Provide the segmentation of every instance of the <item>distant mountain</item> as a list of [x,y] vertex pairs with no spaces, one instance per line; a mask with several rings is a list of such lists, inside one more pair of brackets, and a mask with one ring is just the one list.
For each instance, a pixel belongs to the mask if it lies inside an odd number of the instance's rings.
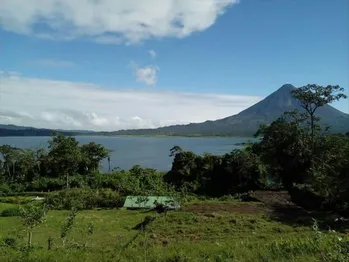
[[[286,84],[270,95],[261,101],[235,115],[213,121],[208,121],[201,123],[193,123],[186,125],[175,125],[153,129],[142,129],[122,130],[111,132],[98,132],[82,130],[63,130],[41,129],[29,127],[10,125],[0,125],[0,136],[49,136],[52,132],[57,131],[64,134],[73,136],[78,135],[155,135],[178,136],[250,136],[254,134],[261,124],[269,124],[278,118],[286,111],[296,109],[302,110],[298,101],[291,95],[291,91],[296,88],[290,84]],[[320,108],[316,111],[316,115],[320,117],[322,124],[329,125],[333,133],[345,133],[349,131],[349,115],[338,110],[329,105]]]
[[51,129],[47,129],[30,127],[11,125],[1,125],[0,123],[0,137],[7,136],[49,136],[54,132],[58,132],[62,134],[71,136],[80,135],[93,134],[96,132],[84,130],[70,130],[54,129],[56,130]]
[[[261,124],[269,124],[278,118],[286,111],[296,109],[302,110],[298,101],[291,95],[291,91],[296,88],[290,84],[286,84],[261,101],[243,111],[238,114],[214,121],[208,121],[201,123],[193,123],[186,125],[175,125],[153,129],[143,129],[123,130],[112,132],[104,132],[105,135],[168,135],[201,136],[205,135],[212,136],[250,136],[254,134]],[[330,125],[332,132],[337,133],[347,132],[349,129],[349,115],[338,110],[329,105],[320,108],[316,111],[316,115],[320,117],[323,124]]]
[[0,124],[0,129],[16,130],[32,129],[34,128],[32,127],[19,126],[8,124]]

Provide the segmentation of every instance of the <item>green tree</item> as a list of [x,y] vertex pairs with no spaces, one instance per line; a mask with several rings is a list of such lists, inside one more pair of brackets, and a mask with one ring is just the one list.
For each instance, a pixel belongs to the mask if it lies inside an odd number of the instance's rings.
[[16,177],[19,177],[21,181],[30,182],[31,182],[38,173],[37,164],[37,160],[36,160],[34,151],[30,149],[23,149],[18,152],[17,172],[20,174]]
[[183,149],[182,148],[178,146],[174,146],[174,147],[170,149],[170,155],[168,156],[173,157],[178,153],[184,152],[183,151]]
[[221,195],[241,193],[246,192],[252,190],[260,189],[264,187],[266,183],[266,173],[262,167],[262,164],[258,156],[249,150],[233,150],[231,153],[223,155],[221,161],[220,165],[215,168],[211,176],[211,181],[207,184],[214,189],[211,190],[211,192],[216,195]]
[[78,212],[76,208],[74,206],[69,213],[65,220],[61,226],[61,230],[60,235],[62,242],[63,247],[65,247],[66,241],[68,236],[72,229],[74,225],[75,219]]
[[174,147],[171,151],[170,156],[174,156],[171,170],[168,173],[165,177],[166,181],[172,184],[178,189],[184,186],[188,187],[188,190],[195,192],[199,187],[197,179],[197,170],[198,156],[192,152],[188,151],[183,151],[178,147]]
[[20,211],[21,216],[23,225],[25,226],[28,236],[28,240],[27,244],[30,248],[32,244],[32,233],[34,228],[41,224],[45,222],[46,217],[48,209],[45,205],[35,205],[31,203],[21,208]]
[[292,90],[292,94],[299,102],[301,106],[305,111],[307,113],[310,120],[310,127],[312,147],[314,147],[314,138],[316,130],[316,126],[315,124],[319,119],[315,115],[317,109],[328,104],[341,99],[348,97],[342,93],[344,89],[337,85],[322,86],[314,84],[308,84],[308,85]]
[[343,211],[348,210],[349,206],[349,161],[348,157],[349,153],[349,138],[344,136],[334,135],[327,135],[315,146],[319,148],[317,151],[316,158],[310,172],[311,176],[308,182],[311,186],[315,193],[322,197],[325,201],[324,205],[338,211]]
[[287,112],[281,117],[266,127],[262,127],[257,131],[256,135],[263,135],[261,142],[253,146],[253,151],[261,156],[262,161],[266,164],[269,173],[275,182],[281,181],[285,188],[290,189],[294,183],[304,183],[308,171],[311,166],[311,152],[310,143],[311,139],[308,132],[303,128],[304,117],[296,111]]
[[2,156],[3,161],[2,166],[3,171],[3,175],[6,181],[11,182],[9,181],[14,182],[16,178],[15,176],[16,168],[16,161],[17,163],[19,149],[17,148],[12,147],[8,145],[4,145],[0,146],[0,152]]
[[79,142],[73,137],[67,137],[61,134],[54,133],[52,138],[49,142],[49,151],[48,156],[51,167],[51,172],[53,171],[56,176],[60,176],[65,177],[66,181],[66,186],[67,190],[70,186],[69,181],[69,176],[75,174],[78,170],[82,157],[81,151],[79,146]]
[[97,171],[102,160],[108,157],[111,151],[107,149],[103,146],[94,142],[90,142],[90,143],[82,145],[81,148],[82,158],[81,165],[82,163],[82,168],[88,171],[89,172],[93,171]]

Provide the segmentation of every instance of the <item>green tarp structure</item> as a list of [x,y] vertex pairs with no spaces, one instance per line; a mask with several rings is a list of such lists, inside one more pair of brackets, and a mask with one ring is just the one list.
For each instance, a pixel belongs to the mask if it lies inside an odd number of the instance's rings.
[[180,208],[180,204],[171,197],[165,196],[127,196],[123,207],[126,208],[133,208],[148,209],[152,209],[156,207],[156,203],[165,205],[168,209],[176,209]]

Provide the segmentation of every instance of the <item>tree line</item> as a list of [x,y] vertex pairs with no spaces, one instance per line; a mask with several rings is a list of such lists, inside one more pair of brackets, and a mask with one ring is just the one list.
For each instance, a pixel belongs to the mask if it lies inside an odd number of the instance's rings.
[[80,181],[84,178],[88,178],[94,173],[99,172],[99,166],[101,161],[109,156],[110,151],[101,145],[93,142],[81,145],[75,138],[58,133],[53,133],[52,138],[48,143],[48,151],[42,148],[36,149],[25,149],[13,147],[6,145],[0,146],[0,182],[2,191],[16,191],[36,189],[39,190],[57,190],[70,187],[72,185],[78,188]]
[[330,86],[308,85],[292,91],[292,95],[297,99],[304,110],[286,112],[268,126],[261,126],[254,136],[261,138],[259,142],[249,144],[243,149],[219,156],[210,154],[197,155],[192,152],[183,150],[177,146],[173,147],[169,153],[173,160],[171,171],[164,173],[135,166],[129,171],[116,169],[107,174],[100,173],[99,166],[102,160],[109,157],[110,151],[101,145],[92,142],[81,146],[74,138],[55,133],[49,143],[48,150],[19,149],[4,145],[0,147],[2,158],[0,169],[0,191],[61,190],[73,187],[98,189],[102,188],[117,191],[122,195],[129,194],[156,194],[165,193],[171,190],[184,193],[217,197],[244,193],[255,190],[272,189],[283,189],[289,192],[294,202],[304,207],[328,209],[345,212],[349,208],[349,134],[328,134],[330,127],[321,126],[316,115],[317,109],[335,101],[346,98],[340,86]]

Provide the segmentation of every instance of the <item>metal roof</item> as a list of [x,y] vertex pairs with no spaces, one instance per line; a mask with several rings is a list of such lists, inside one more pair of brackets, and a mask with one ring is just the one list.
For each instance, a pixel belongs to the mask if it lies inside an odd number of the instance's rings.
[[156,207],[156,203],[162,204],[168,208],[171,209],[176,209],[180,208],[180,205],[177,200],[176,202],[173,197],[163,196],[127,196],[123,207],[128,208],[138,208],[151,209]]

